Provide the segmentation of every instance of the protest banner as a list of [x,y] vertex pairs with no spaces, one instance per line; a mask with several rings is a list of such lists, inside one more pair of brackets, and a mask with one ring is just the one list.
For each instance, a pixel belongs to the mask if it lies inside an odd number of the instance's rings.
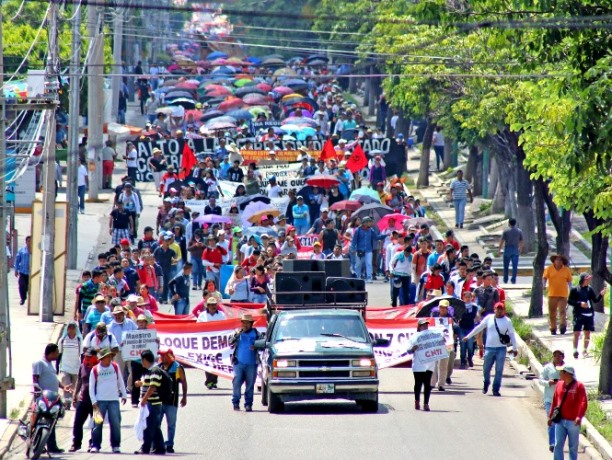
[[415,344],[419,347],[415,352],[415,358],[417,355],[422,363],[431,363],[448,357],[448,351],[447,353],[446,343],[443,332],[442,332],[433,328],[420,332]]
[[124,361],[140,359],[141,352],[145,350],[151,350],[155,356],[157,353],[158,348],[157,337],[157,331],[154,329],[147,329],[143,330],[125,331],[122,335],[122,339],[121,354]]
[[[213,155],[220,145],[219,138],[187,139],[168,139],[152,140],[147,137],[140,137],[133,141],[138,153],[137,181],[153,181],[153,176],[148,163],[154,148],[159,148],[164,156],[168,165],[172,165],[178,170],[181,164],[180,157],[183,151],[183,145],[186,141],[196,155]],[[389,138],[382,139],[367,139],[359,141],[359,145],[369,157],[371,151],[384,156],[386,173],[390,176],[395,174],[399,176],[406,171],[406,144],[398,144],[395,139]],[[277,159],[292,160],[294,153],[297,160],[298,148],[302,146],[309,148],[310,155],[317,158],[323,146],[323,141],[319,140],[312,141],[308,146],[306,142],[274,140],[274,148],[277,152]],[[269,159],[269,148],[264,142],[258,142],[253,138],[242,138],[234,140],[246,162]],[[227,143],[235,142],[231,139],[226,138]],[[284,151],[293,152],[285,154]],[[333,144],[338,143],[334,139]]]

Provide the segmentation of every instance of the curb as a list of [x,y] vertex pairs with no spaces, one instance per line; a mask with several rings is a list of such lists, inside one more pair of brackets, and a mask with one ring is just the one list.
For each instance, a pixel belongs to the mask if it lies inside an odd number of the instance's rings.
[[[579,446],[583,448],[585,454],[592,460],[612,460],[612,447],[609,442],[605,439],[585,417],[583,420],[582,426],[586,429],[586,436],[580,433]],[[520,354],[527,357],[529,361],[530,372],[536,374],[538,378],[543,369],[543,365],[539,362],[527,344],[516,333],[515,336]],[[526,369],[519,369],[525,367],[514,361],[510,361],[510,365],[520,374],[524,374]],[[543,390],[538,380],[532,380],[532,388],[538,392],[543,397]]]
[[[20,421],[25,419],[30,409],[30,405],[27,402],[29,398],[25,397],[22,401],[26,401],[21,411],[16,419],[10,420],[9,425],[5,431],[3,438],[0,441],[0,459],[4,458],[5,455],[9,453],[16,437]],[[51,343],[56,343],[59,341],[65,325],[60,323],[56,323],[49,341]]]

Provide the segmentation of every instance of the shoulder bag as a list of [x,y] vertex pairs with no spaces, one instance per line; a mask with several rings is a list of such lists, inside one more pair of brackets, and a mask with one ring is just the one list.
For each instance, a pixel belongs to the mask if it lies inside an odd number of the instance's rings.
[[552,423],[558,423],[562,422],[561,409],[564,403],[568,393],[570,389],[573,386],[574,382],[573,380],[572,383],[568,385],[564,393],[564,395],[559,406],[555,407],[552,412],[551,419]]

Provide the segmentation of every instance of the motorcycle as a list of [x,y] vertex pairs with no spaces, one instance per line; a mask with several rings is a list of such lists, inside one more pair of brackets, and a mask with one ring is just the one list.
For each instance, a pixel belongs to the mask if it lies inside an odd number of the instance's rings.
[[39,458],[46,446],[50,434],[56,424],[58,419],[63,417],[65,412],[64,405],[59,393],[53,391],[45,390],[43,391],[34,391],[35,399],[32,409],[36,415],[36,420],[33,427],[28,423],[20,422],[19,432],[19,436],[27,442],[26,457],[34,459]]

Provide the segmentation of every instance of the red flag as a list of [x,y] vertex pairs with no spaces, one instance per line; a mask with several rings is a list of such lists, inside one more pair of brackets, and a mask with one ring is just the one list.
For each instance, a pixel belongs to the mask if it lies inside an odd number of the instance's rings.
[[184,179],[189,176],[193,167],[197,164],[197,160],[192,149],[189,146],[187,142],[184,142],[179,174],[179,179]]
[[363,150],[359,144],[357,144],[349,158],[346,163],[346,167],[353,173],[355,173],[368,166],[368,161],[365,154]]
[[319,159],[324,160],[332,159],[336,159],[336,152],[330,138],[328,138],[325,143],[320,155]]

